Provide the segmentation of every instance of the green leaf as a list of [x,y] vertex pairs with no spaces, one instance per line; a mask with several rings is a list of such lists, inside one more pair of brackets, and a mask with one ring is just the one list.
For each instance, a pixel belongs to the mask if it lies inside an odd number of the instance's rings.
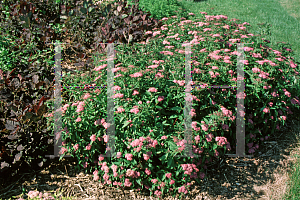
[[175,163],[174,162],[173,158],[168,158],[168,167],[169,165],[172,169],[173,168]]
[[177,115],[173,115],[169,117],[170,119],[179,117]]
[[176,107],[172,107],[171,110],[178,110],[179,111],[183,109],[177,106]]
[[80,8],[80,11],[85,14],[87,13],[87,9],[85,8]]
[[130,122],[126,121],[122,128],[124,128],[129,125],[127,124],[130,124]]
[[213,150],[217,149],[218,147],[218,145],[216,144],[213,145]]
[[156,108],[160,109],[164,109],[160,106],[156,105]]
[[136,182],[140,185],[142,186],[141,180],[139,179],[137,179]]
[[69,16],[73,16],[74,12],[74,10],[72,10],[69,12]]
[[180,115],[179,118],[180,121],[183,121],[183,116]]
[[171,125],[166,123],[168,122],[165,120],[165,122],[164,120],[162,124],[168,126],[169,126]]
[[95,9],[91,7],[89,7],[88,9],[88,13],[89,11],[90,13],[94,11]]
[[83,7],[86,8],[88,7],[88,2],[85,0],[83,3]]
[[177,145],[174,143],[170,141],[167,141],[167,142],[169,146],[170,151],[173,152],[178,149]]

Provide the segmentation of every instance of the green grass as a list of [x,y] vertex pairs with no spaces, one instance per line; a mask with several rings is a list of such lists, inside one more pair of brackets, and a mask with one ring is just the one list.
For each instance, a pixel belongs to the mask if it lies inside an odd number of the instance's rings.
[[[300,61],[300,7],[299,0],[236,0],[232,1],[228,0],[205,0],[198,2],[189,1],[185,0],[181,0],[182,7],[192,12],[196,15],[200,16],[199,12],[207,12],[208,14],[219,15],[226,15],[230,19],[235,18],[240,19],[239,23],[248,22],[251,26],[248,31],[254,34],[260,34],[260,30],[261,26],[257,24],[267,23],[271,24],[270,33],[262,38],[269,40],[273,44],[280,42],[290,43],[295,53],[295,60]],[[285,2],[284,4],[280,4],[280,2]]]
[[298,158],[297,162],[293,167],[293,174],[292,172],[289,176],[290,179],[288,183],[290,187],[284,198],[286,200],[293,200],[300,199],[300,164],[298,155],[297,153],[297,158]]

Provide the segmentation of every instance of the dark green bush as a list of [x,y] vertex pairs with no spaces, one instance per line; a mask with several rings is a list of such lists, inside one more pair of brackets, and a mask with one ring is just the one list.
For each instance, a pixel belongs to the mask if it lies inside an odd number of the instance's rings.
[[25,171],[31,169],[38,169],[42,166],[45,166],[45,155],[49,154],[53,154],[53,138],[47,130],[47,123],[46,119],[43,115],[48,111],[44,104],[45,101],[53,98],[54,62],[54,50],[47,47],[44,42],[52,42],[60,39],[60,35],[53,29],[51,28],[50,23],[56,23],[60,16],[58,6],[53,2],[49,1],[49,6],[46,2],[32,1],[16,1],[6,0],[0,6],[1,46],[6,57],[2,57],[0,61],[3,69],[0,73],[0,160],[1,165],[0,176],[4,182],[21,171]]

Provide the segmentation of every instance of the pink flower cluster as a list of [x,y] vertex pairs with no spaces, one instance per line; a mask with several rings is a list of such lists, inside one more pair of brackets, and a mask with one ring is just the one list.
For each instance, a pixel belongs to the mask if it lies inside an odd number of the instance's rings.
[[196,166],[195,164],[181,164],[182,167],[185,172],[183,173],[186,174],[190,175],[190,178],[196,178],[194,179],[198,178],[197,173],[194,173],[192,176],[191,173],[193,172],[193,168],[196,172],[200,171],[199,170]]
[[102,120],[99,119],[94,122],[94,123],[96,126],[102,124],[106,130],[108,127],[110,127],[110,124],[107,124],[105,121],[105,119],[100,119]]

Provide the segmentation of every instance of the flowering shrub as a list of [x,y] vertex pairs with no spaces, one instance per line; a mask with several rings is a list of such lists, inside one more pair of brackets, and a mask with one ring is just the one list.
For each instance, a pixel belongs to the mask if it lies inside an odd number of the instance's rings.
[[[68,153],[77,158],[79,162],[79,167],[83,167],[86,171],[94,174],[94,180],[110,186],[115,186],[123,188],[134,188],[151,190],[151,194],[161,197],[167,193],[178,194],[187,194],[191,180],[198,181],[205,178],[205,170],[208,164],[230,152],[235,154],[236,118],[239,115],[245,119],[246,139],[246,153],[253,154],[259,147],[261,142],[267,139],[276,129],[280,129],[289,115],[293,114],[292,109],[299,109],[300,99],[295,95],[300,93],[296,77],[299,77],[299,67],[290,55],[290,49],[284,48],[277,50],[266,46],[267,41],[257,38],[252,34],[246,32],[247,22],[240,24],[226,21],[227,17],[222,15],[216,16],[209,16],[204,13],[205,19],[194,19],[192,12],[188,20],[182,17],[179,21],[176,16],[161,19],[166,24],[159,30],[145,32],[153,35],[155,39],[149,41],[149,44],[136,44],[142,47],[132,55],[128,48],[126,54],[116,54],[114,73],[114,92],[115,152],[116,157],[104,157],[108,149],[107,143],[112,139],[105,131],[112,125],[106,122],[107,110],[107,88],[90,88],[86,85],[83,89],[76,89],[77,95],[81,100],[74,102],[68,102],[58,111],[62,112],[63,131],[56,135],[56,140],[61,136],[64,142],[61,151],[62,156]],[[187,142],[184,138],[184,118],[185,92],[184,56],[185,52],[184,41],[191,41],[192,51],[192,81],[190,85],[194,85],[192,97],[192,108],[189,113],[192,117],[192,134],[191,142],[194,155],[200,157],[175,157],[183,156]],[[245,92],[236,94],[236,89],[207,88],[206,86],[219,85],[236,85],[237,80],[236,69],[237,59],[236,42],[251,43],[244,46],[244,53],[247,60],[243,60],[245,76]],[[100,64],[92,71],[93,86],[105,85],[107,77],[105,60],[100,60]],[[236,98],[244,98],[245,112],[236,113]],[[67,85],[72,85],[72,79],[62,78]],[[53,113],[48,115],[53,126]]]

